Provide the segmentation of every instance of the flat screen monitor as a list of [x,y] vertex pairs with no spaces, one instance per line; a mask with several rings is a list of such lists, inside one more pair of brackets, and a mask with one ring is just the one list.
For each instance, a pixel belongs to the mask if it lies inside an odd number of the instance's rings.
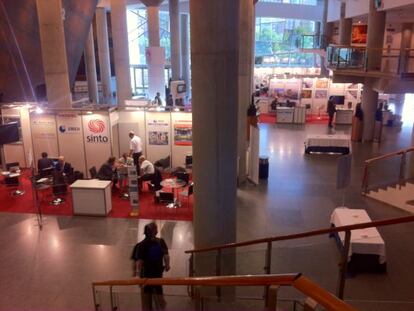
[[344,105],[345,101],[345,96],[332,96],[332,98],[333,102],[337,105]]
[[10,143],[17,142],[20,140],[18,123],[16,122],[13,122],[9,123],[0,125],[0,144],[6,144]]
[[186,92],[186,85],[184,84],[178,84],[177,87],[177,93],[182,93]]

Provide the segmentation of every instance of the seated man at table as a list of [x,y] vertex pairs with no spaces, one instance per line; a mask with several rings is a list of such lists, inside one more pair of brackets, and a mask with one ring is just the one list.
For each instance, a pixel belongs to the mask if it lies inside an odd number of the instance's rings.
[[118,159],[118,165],[117,169],[118,173],[119,183],[120,188],[123,188],[126,181],[128,177],[128,172],[127,168],[128,166],[132,166],[134,165],[134,161],[133,158],[128,156],[128,153],[124,152],[122,155],[122,157]]
[[52,173],[53,167],[53,163],[52,159],[48,158],[48,154],[46,152],[42,152],[41,157],[38,161],[38,174],[42,176],[49,175],[47,174]]
[[100,168],[97,176],[99,180],[105,180],[112,181],[113,183],[113,189],[116,188],[115,186],[117,182],[117,178],[115,170],[115,162],[116,158],[114,157],[110,157]]
[[154,165],[148,160],[143,156],[140,156],[139,161],[140,173],[138,179],[139,190],[141,191],[142,189],[143,181],[152,181],[154,176],[155,170]]
[[73,174],[73,169],[70,163],[66,162],[64,156],[59,156],[57,165],[55,166],[55,170],[62,173],[66,176],[69,176]]

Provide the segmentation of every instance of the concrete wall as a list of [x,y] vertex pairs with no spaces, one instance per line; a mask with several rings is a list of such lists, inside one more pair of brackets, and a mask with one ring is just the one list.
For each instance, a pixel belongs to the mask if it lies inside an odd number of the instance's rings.
[[340,18],[340,14],[341,2],[337,0],[330,0],[328,3],[328,12],[327,21],[329,22],[338,21]]
[[381,9],[381,10],[385,10],[393,8],[396,8],[407,5],[414,4],[414,0],[383,0],[383,6]]
[[347,18],[359,16],[363,15],[368,14],[369,10],[369,1],[367,0],[347,0],[346,3],[346,8],[345,17]]

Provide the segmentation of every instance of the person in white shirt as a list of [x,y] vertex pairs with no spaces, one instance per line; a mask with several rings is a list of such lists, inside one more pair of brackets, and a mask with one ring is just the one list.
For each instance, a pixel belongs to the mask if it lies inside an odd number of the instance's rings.
[[138,180],[139,189],[142,190],[143,181],[152,181],[154,177],[155,170],[154,165],[143,156],[140,156],[139,159],[140,172]]
[[130,152],[129,156],[133,158],[134,164],[135,164],[137,168],[137,172],[139,172],[139,157],[142,156],[142,142],[140,137],[136,135],[135,134],[133,131],[130,131],[129,134],[130,140],[131,138],[130,145]]

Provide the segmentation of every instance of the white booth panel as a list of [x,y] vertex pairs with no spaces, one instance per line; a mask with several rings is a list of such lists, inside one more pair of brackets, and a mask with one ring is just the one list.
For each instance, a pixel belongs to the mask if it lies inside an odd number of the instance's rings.
[[116,111],[114,111],[109,114],[110,123],[111,127],[111,140],[112,144],[111,145],[112,149],[112,153],[115,157],[119,158],[120,157],[119,140],[119,124],[118,126],[119,120],[119,113]]
[[85,164],[85,147],[83,142],[82,121],[81,116],[75,112],[71,112],[66,112],[58,113],[56,117],[58,132],[59,151],[60,155],[64,156],[66,162],[70,163],[75,170],[82,172],[86,176],[87,170]]
[[37,166],[37,162],[40,157],[42,152],[47,152],[49,157],[58,157],[59,154],[56,127],[56,122],[55,115],[49,114],[42,114],[32,113],[30,118],[31,122],[32,140],[33,142],[35,166]]
[[20,167],[26,167],[26,163],[24,151],[24,147],[22,143],[17,143],[13,144],[5,144],[4,147],[5,159],[6,163],[18,162]]
[[171,155],[171,116],[170,112],[146,112],[146,130],[147,134],[146,141],[146,154],[149,161],[154,162],[161,159]]
[[172,167],[179,167],[177,166],[185,167],[185,159],[186,155],[192,155],[192,113],[178,112],[171,112],[172,132]]
[[143,153],[145,156],[146,152],[146,146],[145,117],[145,111],[139,110],[135,111],[119,111],[119,124],[118,129],[119,135],[119,141],[120,155],[124,152],[129,153],[130,149],[130,139],[128,135],[129,131],[134,131],[136,135],[140,137],[142,141]]
[[110,124],[108,115],[101,114],[95,113],[96,114],[84,115],[82,117],[82,122],[84,139],[86,160],[87,173],[89,177],[89,169],[94,166],[98,170],[104,162],[106,162],[111,155],[111,149],[110,132],[109,128]]

